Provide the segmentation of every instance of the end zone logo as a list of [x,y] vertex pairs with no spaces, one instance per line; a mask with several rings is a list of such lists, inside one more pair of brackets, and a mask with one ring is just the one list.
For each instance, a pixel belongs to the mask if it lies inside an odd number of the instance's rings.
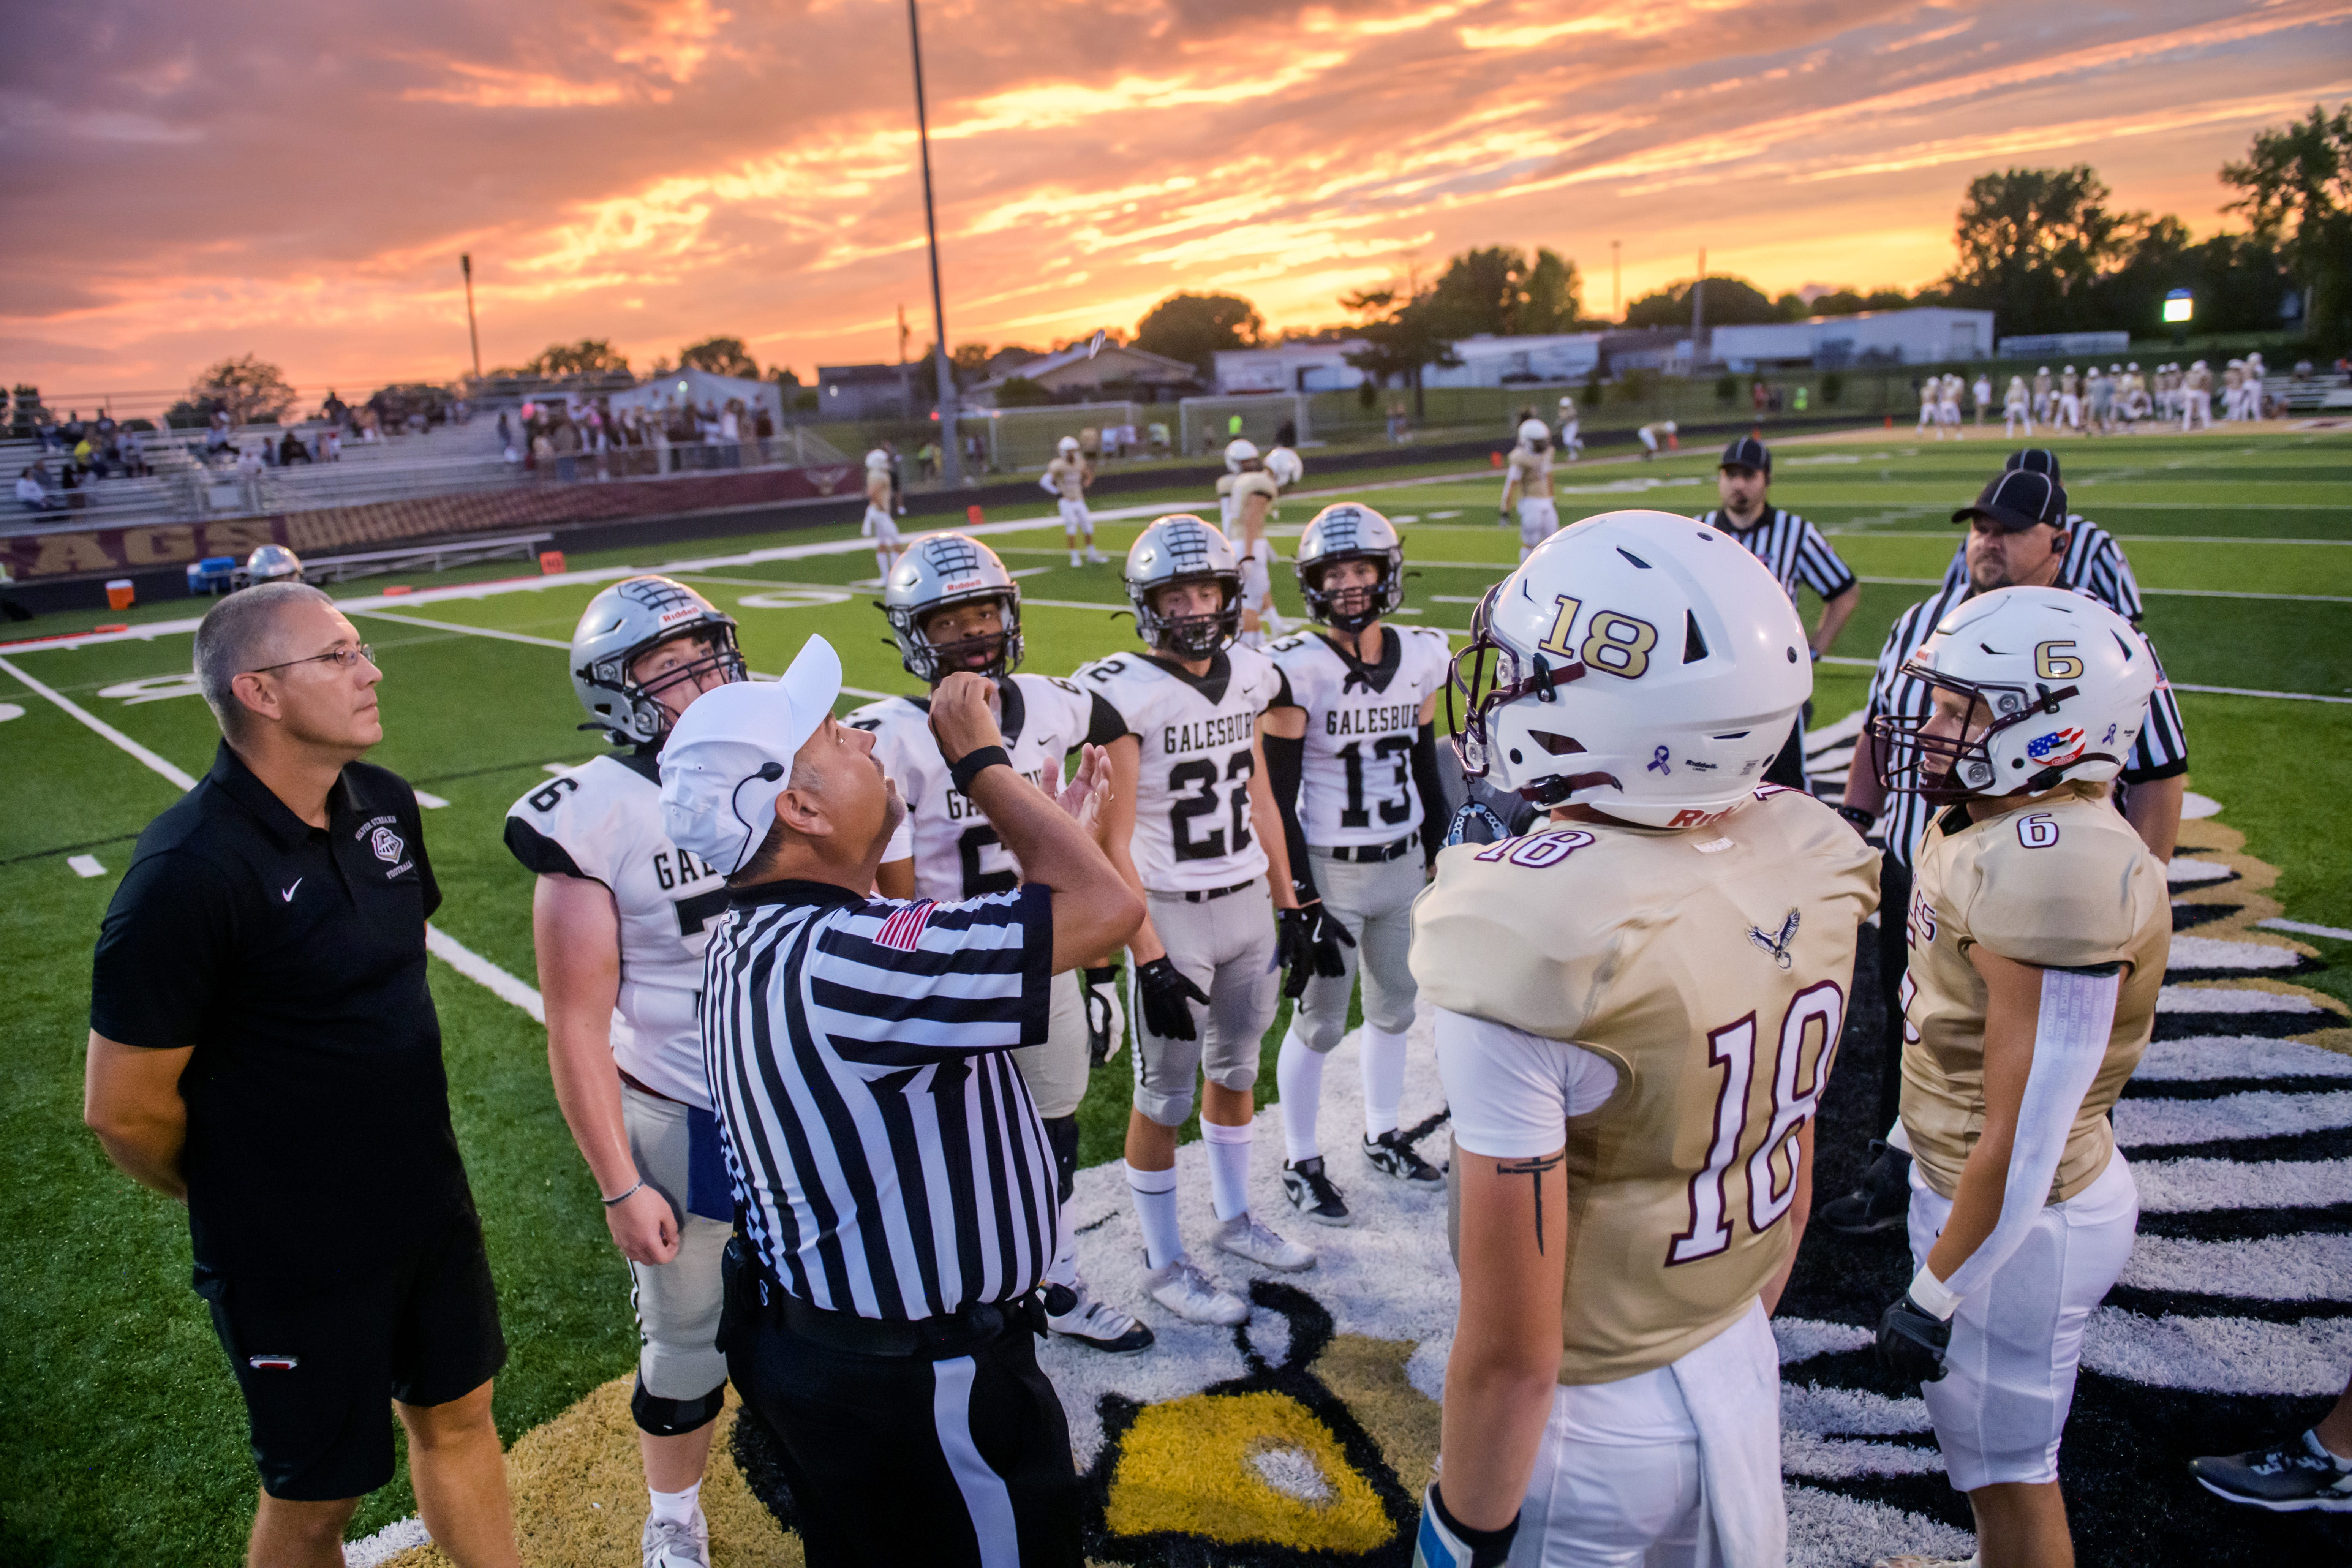
[[2027,749],[2030,759],[2052,764],[2062,763],[2074,760],[2084,750],[2084,737],[2082,730],[2071,728],[2036,737],[2029,742]]

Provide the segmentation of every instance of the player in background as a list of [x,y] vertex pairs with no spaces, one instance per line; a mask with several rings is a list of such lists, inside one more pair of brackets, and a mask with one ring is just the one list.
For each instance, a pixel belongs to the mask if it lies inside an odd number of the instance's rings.
[[2206,362],[2200,360],[2192,363],[2182,380],[2181,428],[2184,434],[2201,427],[2210,430],[2211,421],[2212,375]]
[[1980,429],[1985,424],[1988,410],[1991,404],[1993,388],[1989,374],[1980,369],[1970,387],[1970,398],[1975,425]]
[[[1801,516],[1768,504],[1772,457],[1767,445],[1751,436],[1738,437],[1727,447],[1717,468],[1720,506],[1696,520],[1735,537],[1770,571],[1794,605],[1801,585],[1810,587],[1822,601],[1822,609],[1807,644],[1811,663],[1823,658],[1859,603],[1861,584],[1815,526]],[[1811,714],[1808,700],[1763,781],[1801,790],[1810,787],[1803,766],[1804,731]]]
[[865,487],[867,503],[860,532],[874,539],[878,582],[887,583],[899,550],[900,537],[892,509],[894,486],[890,455],[880,447],[870,450],[865,457]]
[[1507,525],[1516,517],[1519,533],[1519,559],[1523,563],[1535,548],[1557,532],[1559,526],[1551,478],[1551,447],[1549,428],[1540,420],[1530,417],[1518,425],[1517,442],[1506,464],[1506,479],[1498,509],[1498,518]]
[[1628,510],[1575,524],[1486,595],[1452,673],[1462,766],[1550,811],[1528,837],[1445,849],[1413,913],[1412,972],[1435,1011],[1438,1063],[1453,1117],[1461,1307],[1443,1395],[1442,1477],[1426,1493],[1419,1561],[1455,1568],[1498,1563],[1784,1563],[1778,1352],[1767,1321],[1785,1285],[1810,1209],[1813,1120],[1841,1035],[1860,922],[1876,907],[1876,856],[1825,804],[1759,781],[1812,685],[1799,617],[1769,571],[1718,532],[1664,513]]
[[2043,364],[2038,367],[2033,378],[2032,388],[2032,414],[2035,421],[2045,423],[2053,422],[2054,411],[2052,399],[2053,391],[2050,368]]
[[1915,435],[1923,435],[1936,424],[1941,388],[1940,378],[1932,375],[1923,379],[1919,386],[1920,407],[1918,422],[1915,429]]
[[1565,461],[1572,463],[1580,456],[1582,448],[1580,438],[1580,411],[1574,395],[1564,395],[1559,399],[1558,409],[1556,450]]
[[2080,435],[2082,427],[2082,401],[2078,387],[2078,377],[2074,366],[2066,366],[2056,398],[2053,422],[2058,427],[2071,429]]
[[1266,521],[1279,497],[1283,482],[1270,468],[1271,453],[1262,458],[1253,443],[1238,437],[1229,444],[1224,454],[1228,473],[1216,481],[1223,532],[1238,552],[1241,574],[1240,629],[1236,637],[1240,646],[1262,651],[1278,625],[1272,600],[1271,568],[1275,556],[1265,532]]
[[2087,1321],[2124,1270],[2133,1246],[2139,1198],[2108,1115],[2150,1039],[2172,929],[2165,868],[2107,802],[2108,788],[2132,752],[2159,677],[2153,656],[2126,621],[2092,600],[2057,588],[2012,587],[1978,595],[1947,615],[1904,668],[1932,692],[1927,717],[1881,715],[1872,725],[1882,788],[1916,794],[1938,813],[1920,847],[1905,924],[1909,959],[1904,991],[1902,1122],[1913,1152],[1908,1231],[1917,1273],[1878,1326],[1880,1361],[1899,1380],[1919,1380],[1951,1485],[1970,1499],[1982,1568],[2042,1568],[2074,1561],[2056,1465]]
[[1948,374],[1937,382],[1936,409],[1937,438],[1940,443],[1948,430],[1955,441],[1965,439],[1961,425],[1959,403],[1961,382],[1958,376]]
[[2264,389],[2266,369],[2259,351],[2250,351],[2242,365],[2243,378],[2242,392],[2245,408],[2244,418],[2259,422],[2267,416]]
[[573,687],[592,722],[623,747],[559,774],[516,801],[505,820],[505,844],[533,872],[532,928],[556,1100],[604,1201],[605,1225],[628,1265],[641,1344],[632,1409],[651,1507],[641,1542],[645,1568],[708,1568],[708,1528],[698,1499],[728,1373],[715,1342],[722,1300],[720,1258],[733,1226],[732,1196],[705,1070],[696,1012],[709,924],[726,914],[729,895],[721,873],[670,844],[660,805],[658,755],[675,720],[705,691],[747,677],[732,621],[688,586],[651,574],[627,579],[599,591],[583,612],[570,646]]
[[1093,525],[1084,495],[1095,478],[1094,468],[1085,457],[1078,438],[1066,436],[1059,440],[1055,458],[1048,464],[1040,479],[1040,487],[1057,500],[1073,569],[1087,562],[1106,564],[1108,559],[1096,549]]
[[[998,688],[994,705],[1013,770],[1050,791],[1060,787],[1065,756],[1088,744],[1105,745],[1120,731],[1118,715],[1067,681],[1015,670],[1023,653],[1018,584],[992,550],[964,533],[929,535],[899,557],[886,585],[883,605],[907,670],[934,689],[953,672],[986,675]],[[949,903],[1013,889],[1022,874],[982,814],[954,784],[929,723],[929,698],[890,697],[859,707],[845,721],[875,734],[874,756],[907,804],[907,814],[877,871],[877,888],[885,898]],[[1071,971],[1055,977],[1046,1039],[1012,1053],[1054,1149],[1061,1202],[1068,1203],[1076,1175],[1079,1132],[1076,1112],[1087,1089],[1090,1058],[1088,984],[1109,984],[1108,973]],[[1150,1329],[1093,1296],[1076,1268],[1075,1233],[1065,1223],[1045,1281],[1045,1302],[1051,1331],[1100,1350],[1124,1353],[1148,1348],[1155,1340]]]
[[1312,918],[1297,908],[1276,804],[1257,734],[1257,718],[1283,697],[1283,676],[1263,654],[1231,642],[1240,628],[1241,565],[1228,540],[1201,518],[1181,514],[1158,519],[1139,535],[1124,564],[1127,591],[1147,653],[1116,655],[1081,668],[1075,684],[1114,708],[1126,731],[1109,744],[1114,795],[1103,812],[1105,848],[1148,903],[1147,918],[1129,943],[1135,1082],[1125,1153],[1128,1178],[1145,1243],[1146,1291],[1164,1308],[1189,1321],[1234,1326],[1250,1316],[1244,1300],[1213,1282],[1192,1259],[1179,1231],[1175,1135],[1192,1110],[1197,1079],[1219,1249],[1265,1267],[1291,1272],[1313,1266],[1315,1254],[1279,1237],[1249,1209],[1248,1183],[1255,1084],[1262,1038],[1278,1009],[1279,963],[1313,963]]
[[1676,422],[1672,420],[1649,422],[1638,427],[1635,434],[1644,448],[1643,458],[1645,462],[1653,459],[1664,449],[1678,447]]
[[2032,433],[2032,422],[2027,388],[2022,375],[2012,375],[2005,394],[2003,414],[2005,437],[2013,437],[2021,434],[2030,437]]
[[1366,1125],[1360,1152],[1376,1172],[1422,1188],[1442,1186],[1444,1176],[1402,1139],[1399,1115],[1416,992],[1407,961],[1411,910],[1446,828],[1444,793],[1438,777],[1433,712],[1449,665],[1449,642],[1435,629],[1382,624],[1402,600],[1402,552],[1395,528],[1373,509],[1346,502],[1322,510],[1301,534],[1296,570],[1303,598],[1318,627],[1276,642],[1268,652],[1286,678],[1287,700],[1270,708],[1259,723],[1297,902],[1314,920],[1317,943],[1340,961],[1337,974],[1293,968],[1288,982],[1297,1006],[1279,1050],[1277,1075],[1286,1150],[1282,1184],[1291,1206],[1316,1223],[1347,1225],[1344,1193],[1327,1175],[1318,1127],[1324,1060],[1344,1036],[1360,959],[1364,981],[1364,1022],[1359,1047]]

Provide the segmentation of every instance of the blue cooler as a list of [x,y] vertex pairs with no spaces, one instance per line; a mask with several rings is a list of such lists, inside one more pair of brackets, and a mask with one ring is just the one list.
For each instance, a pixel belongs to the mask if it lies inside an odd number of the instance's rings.
[[186,570],[187,589],[191,595],[211,595],[216,596],[228,593],[234,586],[233,579],[236,564],[236,558],[229,556],[216,556],[197,561],[189,564]]

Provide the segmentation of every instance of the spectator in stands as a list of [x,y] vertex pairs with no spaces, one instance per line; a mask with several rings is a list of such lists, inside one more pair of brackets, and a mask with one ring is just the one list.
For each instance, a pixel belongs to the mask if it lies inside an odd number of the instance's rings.
[[60,467],[59,488],[63,493],[62,504],[67,510],[79,511],[87,506],[87,499],[81,492],[80,479],[78,468],[69,460]]
[[36,463],[22,469],[16,483],[16,500],[25,510],[37,513],[57,510],[59,503],[48,494],[41,465]]
[[764,464],[771,459],[772,443],[775,434],[774,422],[764,402],[759,405],[753,415],[752,432],[756,446],[756,461]]
[[288,467],[298,462],[307,464],[313,461],[313,456],[295,428],[288,427],[282,436],[278,449],[278,460],[280,467]]
[[266,441],[257,441],[239,450],[236,465],[241,501],[247,514],[259,514],[262,510],[261,476],[265,464]]
[[560,482],[572,482],[576,479],[578,468],[577,458],[583,445],[580,429],[569,418],[559,418],[550,438],[551,449],[556,459],[556,477]]
[[135,428],[127,428],[122,431],[118,443],[118,449],[125,475],[131,477],[147,477],[151,471],[144,456],[142,433]]
[[334,390],[331,389],[320,409],[320,417],[331,426],[341,426],[348,420],[349,409]]
[[230,456],[231,422],[229,414],[225,407],[216,406],[209,416],[205,441],[205,461],[209,465]]
[[43,452],[65,449],[61,433],[53,416],[44,408],[39,414],[35,431]]
[[721,466],[731,468],[741,467],[740,444],[741,438],[740,403],[731,397],[719,414],[718,429]]
[[499,444],[502,451],[511,451],[514,447],[514,437],[507,412],[502,409],[498,415],[497,430]]

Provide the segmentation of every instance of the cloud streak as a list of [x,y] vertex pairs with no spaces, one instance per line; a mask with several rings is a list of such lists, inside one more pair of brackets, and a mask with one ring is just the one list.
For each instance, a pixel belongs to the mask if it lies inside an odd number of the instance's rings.
[[[1548,244],[1583,265],[1589,307],[1607,310],[1609,242],[1623,242],[1625,299],[1688,273],[1695,250],[1776,290],[1809,281],[1920,283],[1948,266],[1950,221],[1968,176],[2008,163],[2094,162],[2126,205],[2173,212],[2209,230],[2225,196],[2212,173],[2256,128],[2348,90],[2352,4],[2288,0],[2231,7],[2168,0],[2094,13],[2006,0],[1973,6],[1896,0],[1559,5],[1510,0],[1321,5],[1204,0],[934,0],[923,16],[950,324],[955,340],[1036,342],[1133,320],[1174,289],[1235,288],[1281,326],[1335,321],[1337,294],[1482,243]],[[401,8],[277,7],[235,0],[197,18],[163,0],[109,0],[92,9],[27,14],[0,74],[9,291],[0,301],[0,375],[59,391],[174,389],[208,358],[253,350],[310,385],[458,373],[467,342],[456,255],[473,253],[488,362],[516,362],[559,338],[609,336],[641,364],[709,332],[733,332],[793,367],[891,356],[898,306],[928,337],[928,296],[903,9],[887,0],[590,0],[551,15],[427,0]]]

